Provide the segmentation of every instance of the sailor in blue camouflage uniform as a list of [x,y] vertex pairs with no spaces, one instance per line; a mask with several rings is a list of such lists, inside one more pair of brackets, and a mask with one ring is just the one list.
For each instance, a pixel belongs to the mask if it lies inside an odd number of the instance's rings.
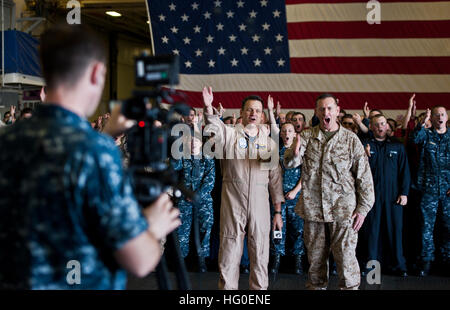
[[[428,108],[426,118],[416,128],[411,137],[413,142],[419,145],[421,150],[418,174],[417,179],[417,187],[422,193],[422,198],[420,208],[422,219],[422,247],[420,256],[421,266],[420,275],[424,276],[428,274],[430,270],[431,264],[435,259],[435,242],[433,236],[436,224],[440,224],[441,229],[438,233],[441,240],[439,252],[443,270],[448,272],[450,265],[450,150],[450,133],[446,125],[448,118],[446,108],[442,106],[436,106],[429,110]],[[432,127],[428,129],[425,128],[425,123],[431,119]]]
[[[0,135],[0,289],[126,289],[126,270],[140,277],[149,273],[156,265],[161,254],[159,240],[179,225],[164,217],[146,216],[134,198],[129,179],[124,176],[120,154],[112,138],[95,131],[86,119],[96,111],[102,91],[106,68],[104,55],[96,37],[81,26],[60,26],[50,29],[41,36],[42,67],[48,87],[46,102],[39,106],[32,117],[2,129]],[[154,225],[149,218],[162,222]],[[168,204],[163,207],[172,207],[167,196]],[[173,208],[175,218],[179,212]]]
[[[173,169],[182,171],[183,184],[189,189],[196,193],[199,200],[197,213],[199,226],[200,248],[197,253],[200,265],[198,269],[202,272],[206,272],[206,265],[205,258],[210,256],[210,237],[214,219],[213,210],[213,202],[211,194],[215,183],[215,164],[214,159],[200,155],[202,143],[197,137],[192,137],[192,142],[191,147],[192,153],[191,158],[187,159],[172,160]],[[180,211],[181,225],[177,230],[182,256],[186,258],[189,253],[189,244],[191,232],[193,228],[193,210],[194,206],[192,201],[182,196],[177,204]]]
[[[287,251],[295,257],[295,265],[294,272],[297,274],[303,274],[302,261],[302,257],[305,253],[303,239],[303,220],[294,210],[300,195],[301,187],[300,177],[301,175],[301,166],[291,169],[286,168],[283,163],[285,150],[290,147],[296,135],[295,126],[291,123],[282,124],[280,136],[284,145],[280,150],[280,161],[283,172],[283,190],[286,200],[282,205],[281,213],[283,222],[282,235],[282,239],[278,242],[274,242],[273,237],[271,240],[272,264],[271,273],[277,273],[280,265],[280,256],[286,255],[286,240],[291,247]],[[271,208],[272,218],[274,214],[273,208]]]

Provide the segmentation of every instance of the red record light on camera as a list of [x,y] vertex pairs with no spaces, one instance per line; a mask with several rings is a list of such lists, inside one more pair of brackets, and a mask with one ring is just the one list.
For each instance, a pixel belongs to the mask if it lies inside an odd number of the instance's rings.
[[142,128],[145,127],[145,122],[143,121],[139,121],[138,124],[138,126]]

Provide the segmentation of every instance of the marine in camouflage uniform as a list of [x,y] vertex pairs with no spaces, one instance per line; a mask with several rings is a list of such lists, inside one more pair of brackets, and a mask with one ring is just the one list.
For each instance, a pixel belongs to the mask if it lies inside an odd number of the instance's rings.
[[[182,176],[184,185],[189,189],[193,191],[198,195],[199,201],[199,208],[197,211],[198,220],[199,224],[201,248],[197,254],[201,257],[209,257],[210,253],[210,236],[214,218],[213,213],[213,201],[211,195],[215,182],[215,166],[214,159],[206,158],[195,158],[193,156],[189,159],[172,160],[172,165],[175,170],[182,170]],[[180,211],[181,226],[177,230],[179,239],[181,252],[183,257],[187,257],[189,250],[189,244],[191,229],[193,221],[193,203],[182,196],[177,205]]]
[[[421,149],[419,167],[417,179],[417,187],[423,194],[420,206],[422,221],[422,247],[420,257],[422,265],[421,275],[426,275],[429,271],[431,262],[435,260],[435,242],[433,236],[436,222],[442,224],[441,241],[440,254],[442,262],[448,267],[450,263],[450,152],[450,132],[445,126],[448,117],[445,108],[434,108],[430,115],[433,126],[427,130],[420,123],[416,128],[412,135],[412,141],[420,146]],[[441,127],[440,133],[436,130]],[[441,212],[437,211],[441,208]]]
[[335,97],[329,94],[320,95],[316,102],[316,113],[320,122],[319,126],[302,131],[290,148],[286,150],[284,163],[287,168],[293,168],[302,165],[302,191],[295,211],[304,219],[304,239],[310,266],[307,285],[307,289],[325,289],[328,285],[328,260],[331,249],[336,263],[339,279],[339,288],[344,289],[357,289],[360,284],[360,269],[356,258],[357,232],[367,214],[374,204],[374,187],[368,159],[358,136],[336,123],[339,112]]

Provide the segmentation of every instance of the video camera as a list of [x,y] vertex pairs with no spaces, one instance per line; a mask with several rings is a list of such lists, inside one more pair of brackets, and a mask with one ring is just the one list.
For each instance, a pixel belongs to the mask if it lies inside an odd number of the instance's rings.
[[[155,201],[157,197],[169,187],[181,188],[176,174],[171,172],[169,168],[169,161],[171,145],[179,137],[170,135],[173,126],[180,123],[178,115],[189,115],[190,107],[183,102],[176,102],[173,98],[174,94],[183,97],[184,94],[162,87],[166,84],[174,85],[179,83],[179,59],[177,55],[162,55],[160,56],[142,56],[135,58],[135,76],[136,86],[152,87],[152,90],[135,90],[132,97],[122,102],[122,113],[126,118],[136,120],[138,124],[127,132],[127,149],[130,155],[130,169],[134,175],[136,197],[143,205],[147,205]],[[161,106],[163,100],[171,105],[169,109],[165,109]]]
[[[177,173],[170,167],[170,152],[172,144],[178,137],[171,136],[172,127],[180,122],[179,115],[189,115],[190,107],[183,102],[173,100],[174,95],[184,97],[182,93],[162,87],[166,84],[174,85],[179,83],[179,59],[177,55],[143,56],[135,58],[135,76],[136,86],[151,87],[151,90],[135,90],[132,97],[122,102],[122,113],[126,118],[136,120],[138,124],[127,131],[127,149],[129,153],[129,168],[133,176],[133,182],[135,195],[141,206],[145,208],[152,203],[163,193],[171,189],[176,199],[182,194],[193,201],[198,201],[196,195],[181,184]],[[191,289],[178,241],[177,234],[173,232],[167,236],[166,250],[171,258],[176,259],[176,274],[179,288],[184,290]],[[160,289],[171,289],[169,282],[168,271],[164,253],[156,270]],[[163,100],[171,105],[169,109],[163,109],[162,104]]]

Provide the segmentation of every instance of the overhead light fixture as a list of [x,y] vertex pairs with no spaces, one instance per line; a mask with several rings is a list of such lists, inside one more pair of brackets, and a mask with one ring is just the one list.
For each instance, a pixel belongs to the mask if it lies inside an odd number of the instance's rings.
[[123,15],[115,11],[107,11],[106,14],[111,16],[114,17],[119,17]]

